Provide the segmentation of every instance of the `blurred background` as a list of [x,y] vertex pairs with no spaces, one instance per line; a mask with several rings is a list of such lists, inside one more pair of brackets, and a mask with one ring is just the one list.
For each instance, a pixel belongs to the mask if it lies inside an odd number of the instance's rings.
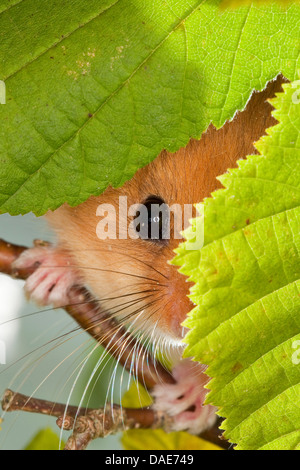
[[[62,309],[41,308],[27,301],[23,292],[23,281],[13,280],[7,276],[0,274],[0,344],[5,345],[5,364],[0,364],[0,396],[7,387],[21,393],[53,401],[78,405],[84,395],[84,405],[91,407],[101,407],[106,401],[120,403],[120,396],[128,387],[128,376],[119,369],[115,370],[115,362],[107,357],[101,356],[103,351],[100,347],[95,348],[95,342],[83,331],[78,329],[76,324]],[[0,449],[17,450],[25,448],[39,430],[50,427],[59,436],[60,432],[55,423],[55,418],[21,412],[6,413],[0,412],[2,420],[0,435]],[[42,219],[30,214],[23,216],[14,217],[0,214],[0,238],[13,243],[30,246],[35,238],[54,242],[54,237]],[[90,445],[88,449],[121,449],[120,434],[95,441]],[[101,363],[88,389],[84,390],[100,357]],[[68,435],[63,434],[64,441]]]

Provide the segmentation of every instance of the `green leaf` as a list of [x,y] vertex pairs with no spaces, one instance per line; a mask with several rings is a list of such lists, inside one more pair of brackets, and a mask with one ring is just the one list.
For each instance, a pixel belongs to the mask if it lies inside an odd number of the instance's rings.
[[186,355],[208,365],[207,373],[212,379],[208,385],[210,391],[206,401],[219,407],[219,414],[226,419],[222,426],[225,430],[225,436],[240,449],[293,449],[300,446],[300,368],[296,349],[300,338],[300,119],[299,81],[284,86],[285,93],[279,93],[272,103],[276,109],[274,115],[280,123],[267,131],[269,135],[262,138],[256,145],[261,155],[249,156],[247,160],[239,162],[239,167],[220,178],[225,188],[216,192],[204,202],[204,218],[205,236],[204,247],[197,251],[188,251],[186,242],[181,245],[174,262],[195,284],[192,289],[191,298],[197,304],[185,324],[191,328],[185,340],[187,344]]
[[62,442],[60,447],[59,444],[59,438],[56,433],[54,433],[52,429],[48,428],[45,428],[37,433],[29,444],[27,445],[25,450],[59,450],[61,447],[62,449],[64,445]]
[[161,429],[153,430],[141,430],[132,430],[124,432],[121,441],[125,450],[223,450],[219,447],[196,436],[194,436],[186,432],[173,432],[167,433]]
[[50,0],[42,4],[33,0],[10,1],[0,0],[0,78],[6,85],[6,105],[0,105],[0,210],[14,215],[31,211],[39,215],[66,202],[75,206],[94,194],[100,194],[108,185],[119,186],[134,175],[137,169],[150,162],[164,148],[173,151],[186,144],[191,137],[200,137],[211,121],[219,128],[239,110],[244,108],[253,89],[260,90],[281,71],[290,80],[295,79],[300,63],[299,29],[300,25],[300,6],[294,5],[285,11],[276,4],[258,8],[250,6],[231,11],[219,12],[220,0],[176,0],[162,1],[122,0],[72,0],[62,5],[60,0]]
[[[242,5],[251,5],[251,4],[259,6],[264,6],[268,5],[269,1],[270,0],[222,0],[221,3],[221,8],[234,8],[239,7]],[[289,6],[298,2],[300,0],[276,0],[278,4],[284,7],[285,6]]]
[[[132,429],[123,433],[121,441],[125,450],[222,450],[221,448],[198,437],[185,432],[173,432],[167,433],[160,429],[152,430],[140,429],[136,430]],[[123,406],[130,408],[146,407],[151,405],[152,399],[148,392],[137,382],[133,382],[130,388],[125,394],[122,400]]]

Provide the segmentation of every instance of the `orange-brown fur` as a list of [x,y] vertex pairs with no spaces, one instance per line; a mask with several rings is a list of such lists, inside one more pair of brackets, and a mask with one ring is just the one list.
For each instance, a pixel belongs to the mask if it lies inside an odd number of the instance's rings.
[[[141,239],[109,240],[99,240],[96,235],[96,227],[100,219],[96,215],[97,206],[102,203],[113,203],[118,213],[118,199],[120,195],[128,196],[128,205],[144,202],[149,195],[158,195],[168,204],[191,204],[201,201],[220,185],[215,178],[236,165],[236,161],[256,152],[252,144],[265,133],[265,129],[275,124],[275,120],[271,116],[271,105],[265,101],[281,88],[282,78],[275,80],[262,92],[253,94],[245,111],[237,114],[232,122],[228,122],[218,131],[212,125],[199,141],[191,140],[187,146],[172,154],[164,151],[150,164],[137,172],[135,176],[120,189],[108,188],[100,197],[93,197],[76,208],[71,208],[66,205],[46,216],[57,233],[60,245],[71,253],[74,262],[79,268],[85,281],[106,308],[123,317],[134,312],[138,313],[145,309],[136,324],[138,328],[144,328],[151,332],[156,322],[158,331],[169,337],[178,338],[182,337],[182,330],[180,326],[191,306],[187,296],[189,286],[184,277],[172,266],[166,262],[174,257],[173,250],[179,242],[172,238],[168,244],[162,245]],[[129,324],[134,322],[134,316],[129,318]]]

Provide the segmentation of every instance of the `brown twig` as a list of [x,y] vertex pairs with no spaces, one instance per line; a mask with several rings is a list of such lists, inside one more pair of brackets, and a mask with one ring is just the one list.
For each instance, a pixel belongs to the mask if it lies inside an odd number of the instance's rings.
[[[13,271],[12,264],[27,248],[23,246],[19,246],[12,244],[0,239],[0,272],[9,275],[13,276]],[[32,273],[27,273],[26,277],[22,277],[22,273],[20,273],[19,278],[24,279],[29,275]]]
[[[1,404],[4,411],[9,411],[9,412],[22,410],[22,411],[47,415],[59,418],[59,417],[64,415],[66,409],[66,405],[52,402],[31,397],[15,392],[9,389],[7,389],[4,394],[2,400]],[[68,414],[73,417],[77,415],[79,416],[86,413],[86,409],[79,409],[75,406],[68,406]]]
[[[131,429],[163,429],[168,432],[171,430],[174,419],[165,413],[157,411],[150,407],[144,408],[125,408],[118,405],[108,406],[104,409],[87,409],[85,408],[79,409],[75,406],[68,406],[66,410],[66,405],[30,397],[14,392],[10,390],[6,390],[2,402],[2,408],[7,412],[19,410],[34,413],[39,413],[53,416],[57,418],[57,426],[66,430],[72,430],[72,434],[66,443],[65,450],[84,450],[92,440],[115,433]],[[226,441],[220,439],[219,430],[217,426],[214,427],[202,433],[200,437],[227,450],[230,444]]]
[[[66,405],[56,403],[25,396],[7,389],[2,401],[3,410],[10,411],[19,410],[50,415],[58,418],[57,422],[58,426],[74,431],[66,443],[66,449],[85,449],[90,441],[98,437],[103,437],[111,433],[126,429],[139,428],[161,428],[169,431],[173,419],[163,413],[158,413],[151,408],[129,409],[114,405],[109,414],[102,409],[79,409],[74,406],[68,406],[66,411]],[[83,286],[73,286],[68,293],[70,304],[64,308],[70,316],[101,345],[107,348],[113,356],[118,358],[120,364],[129,369],[133,358],[134,340],[108,313],[102,310],[99,304]],[[173,376],[158,362],[153,360],[146,351],[141,350],[139,345],[140,354],[136,368],[138,378],[149,390],[159,382],[170,383],[175,383]],[[10,275],[18,279],[27,279],[35,270],[36,266],[16,271],[13,267],[13,262],[28,248],[11,244],[0,239],[0,272]],[[230,445],[225,441],[220,440],[220,431],[217,425],[200,436],[225,449]],[[47,245],[47,243],[37,240],[34,245]],[[111,336],[108,332],[114,332],[112,341]],[[120,345],[122,345],[122,352],[120,355]]]
[[57,426],[65,430],[71,430],[72,434],[66,443],[65,450],[84,450],[88,445],[91,440],[102,437],[102,438],[114,433],[131,429],[163,429],[170,431],[173,419],[165,413],[155,411],[151,407],[143,408],[126,408],[118,405],[108,406],[98,409],[79,409],[74,406],[68,406],[48,401],[26,396],[8,389],[6,390],[2,400],[2,409],[8,412],[20,410],[32,413],[38,413],[53,416],[57,418]]

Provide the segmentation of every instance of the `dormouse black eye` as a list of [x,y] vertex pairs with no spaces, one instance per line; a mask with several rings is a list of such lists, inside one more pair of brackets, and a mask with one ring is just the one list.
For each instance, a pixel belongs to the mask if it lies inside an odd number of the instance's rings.
[[168,206],[163,199],[157,196],[151,195],[139,206],[134,222],[135,229],[141,239],[156,241],[166,241],[170,238],[169,231],[169,210]]

